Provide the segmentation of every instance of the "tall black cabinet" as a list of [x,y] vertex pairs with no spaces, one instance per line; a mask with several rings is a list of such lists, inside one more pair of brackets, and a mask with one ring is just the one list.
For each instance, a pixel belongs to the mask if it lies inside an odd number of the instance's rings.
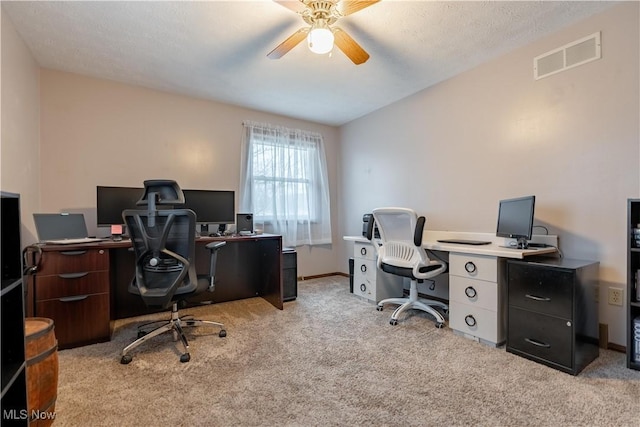
[[0,230],[2,279],[0,297],[1,303],[0,312],[1,322],[0,326],[1,332],[0,360],[1,370],[1,398],[2,418],[0,423],[4,426],[28,426],[25,350],[24,311],[24,297],[22,275],[20,232],[20,219],[19,198],[17,194],[2,192],[0,200],[0,210],[1,226]]
[[628,199],[627,247],[627,329],[627,367],[631,369],[640,370],[640,199]]

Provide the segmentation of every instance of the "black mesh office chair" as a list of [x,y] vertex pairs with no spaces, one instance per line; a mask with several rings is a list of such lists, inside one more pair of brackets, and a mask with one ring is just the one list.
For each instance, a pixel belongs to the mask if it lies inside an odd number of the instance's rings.
[[418,298],[417,284],[443,273],[447,270],[447,264],[439,260],[431,260],[422,246],[422,240],[425,221],[425,217],[418,217],[415,211],[407,208],[378,208],[373,210],[374,221],[369,221],[367,232],[367,237],[370,241],[374,238],[373,233],[373,223],[377,224],[380,234],[380,248],[377,241],[373,243],[377,250],[377,267],[387,273],[409,278],[411,282],[408,298],[390,298],[382,300],[377,303],[377,310],[382,311],[385,304],[399,305],[392,314],[390,321],[390,325],[396,325],[401,314],[407,310],[416,309],[429,313],[436,319],[436,328],[443,328],[445,321],[443,315],[432,307],[437,307],[447,313],[448,305],[439,301]]
[[[197,276],[195,266],[195,234],[196,214],[190,209],[173,209],[174,205],[184,204],[184,195],[176,182],[169,180],[150,180],[145,182],[145,193],[136,205],[147,206],[147,210],[125,210],[122,215],[130,235],[136,260],[135,275],[129,287],[129,292],[140,296],[148,307],[165,309],[172,307],[170,320],[161,322],[160,326],[153,328],[154,322],[141,326],[138,330],[138,339],[122,350],[121,364],[131,363],[132,357],[129,352],[151,338],[168,331],[173,333],[174,341],[180,340],[185,349],[179,360],[186,363],[190,360],[189,345],[183,330],[183,326],[213,326],[220,329],[218,335],[223,338],[227,335],[222,323],[194,319],[190,316],[179,317],[178,304],[190,297],[201,292],[214,290],[217,252],[227,242],[212,242],[205,246],[211,251],[209,275]],[[157,205],[171,208],[169,209],[157,209]]]

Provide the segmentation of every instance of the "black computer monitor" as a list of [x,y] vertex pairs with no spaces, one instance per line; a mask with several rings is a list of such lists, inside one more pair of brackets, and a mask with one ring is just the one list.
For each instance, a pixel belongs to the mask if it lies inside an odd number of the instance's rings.
[[208,224],[216,224],[224,226],[235,222],[235,192],[228,190],[191,190],[187,189],[183,191],[185,198],[185,203],[182,207],[193,210],[196,214],[197,221],[201,226],[201,230],[208,230]]
[[525,196],[516,198],[500,200],[499,207],[496,236],[503,237],[513,238],[517,239],[517,248],[525,249],[529,246],[527,241],[531,239],[534,219],[535,196]]
[[96,194],[97,220],[97,226],[107,226],[124,224],[122,216],[122,211],[126,209],[146,209],[143,207],[138,207],[136,204],[140,199],[144,193],[144,189],[140,187],[97,186]]

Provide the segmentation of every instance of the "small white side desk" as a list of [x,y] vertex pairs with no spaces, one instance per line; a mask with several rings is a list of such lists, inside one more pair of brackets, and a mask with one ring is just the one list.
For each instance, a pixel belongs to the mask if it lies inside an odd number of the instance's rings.
[[[494,347],[503,344],[506,338],[506,258],[522,259],[527,256],[557,253],[558,238],[554,235],[534,235],[531,242],[548,244],[549,247],[531,249],[516,249],[509,247],[514,243],[514,239],[496,238],[495,234],[425,230],[422,245],[427,250],[442,252],[443,256],[448,256],[449,312],[449,327],[458,334]],[[375,260],[375,247],[363,236],[343,236],[344,241],[354,241],[354,258],[362,257],[363,250]],[[437,241],[444,239],[466,239],[492,241],[487,245],[473,245],[442,243]],[[358,266],[354,268],[354,293],[358,294],[360,290]],[[390,292],[391,285],[385,281],[383,287],[377,286],[386,294]],[[388,296],[376,295],[374,290],[372,296],[376,302]],[[371,267],[375,268],[374,260]]]

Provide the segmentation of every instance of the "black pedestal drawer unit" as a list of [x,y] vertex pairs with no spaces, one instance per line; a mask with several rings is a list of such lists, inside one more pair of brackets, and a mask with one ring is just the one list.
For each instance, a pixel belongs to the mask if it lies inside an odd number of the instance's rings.
[[598,262],[547,257],[523,260],[508,260],[507,265],[507,294],[508,306],[506,351],[546,365],[575,376],[599,355],[599,331],[598,308],[596,297],[598,285]]

